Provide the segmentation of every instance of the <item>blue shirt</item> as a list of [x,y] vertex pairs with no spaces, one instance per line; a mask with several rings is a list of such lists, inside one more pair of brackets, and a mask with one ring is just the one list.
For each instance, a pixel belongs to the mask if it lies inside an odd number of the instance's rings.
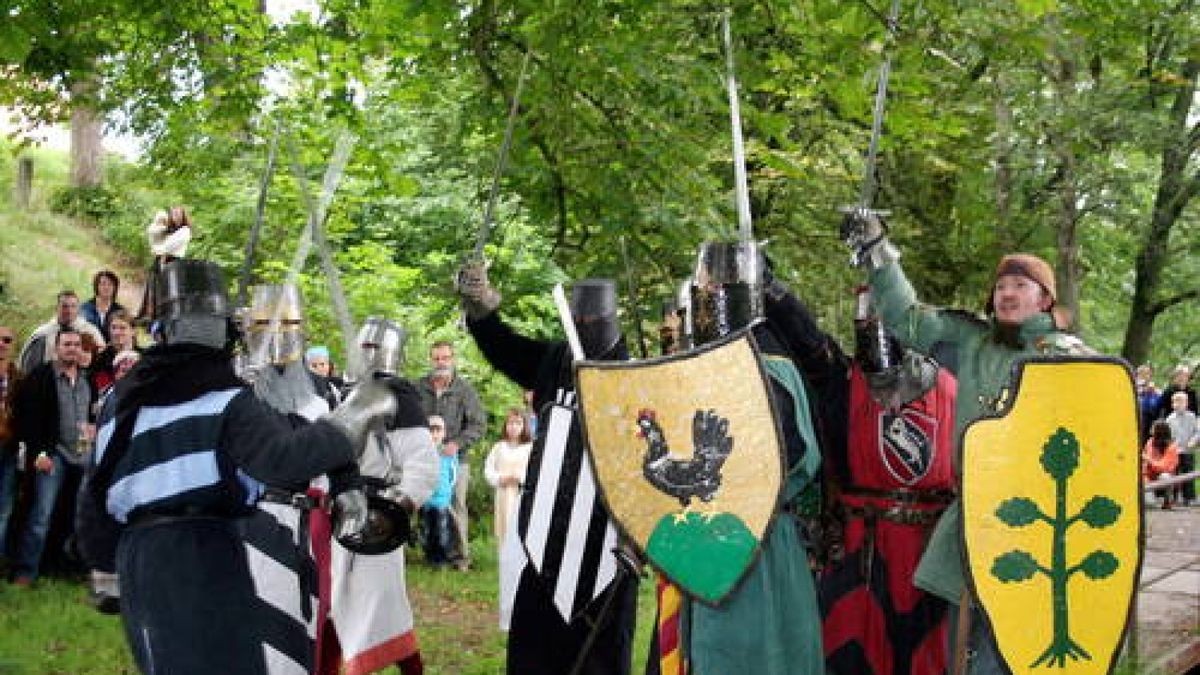
[[439,453],[439,473],[437,485],[425,505],[429,507],[441,509],[449,508],[454,492],[454,487],[456,482],[459,462],[456,455],[447,456]]

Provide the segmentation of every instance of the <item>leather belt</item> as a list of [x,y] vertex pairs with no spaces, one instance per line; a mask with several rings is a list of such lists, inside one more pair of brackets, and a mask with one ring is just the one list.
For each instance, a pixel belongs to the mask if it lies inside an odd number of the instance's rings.
[[843,511],[848,517],[869,520],[886,520],[890,522],[907,525],[928,525],[937,521],[944,509],[940,508],[928,509],[914,508],[899,504],[886,507],[882,507],[871,505],[854,505],[842,503],[840,505]]
[[955,494],[952,490],[944,489],[921,489],[899,488],[888,490],[854,486],[842,488],[841,493],[847,496],[894,501],[911,504],[947,505],[954,500]]
[[225,520],[229,517],[206,512],[198,507],[184,507],[168,512],[158,512],[139,514],[128,521],[129,527],[148,527],[157,525],[182,523],[190,521],[207,520]]

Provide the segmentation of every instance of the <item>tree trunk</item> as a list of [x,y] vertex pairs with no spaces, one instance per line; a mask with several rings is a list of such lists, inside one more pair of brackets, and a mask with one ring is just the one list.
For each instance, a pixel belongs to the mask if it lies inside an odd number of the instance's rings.
[[[1079,290],[1082,271],[1079,261],[1079,249],[1078,232],[1080,219],[1077,163],[1069,128],[1064,128],[1058,121],[1051,122],[1047,133],[1061,179],[1056,189],[1059,206],[1056,226],[1056,276],[1057,296],[1056,305],[1069,313],[1068,331],[1079,332],[1081,325],[1079,313]],[[1062,50],[1056,50],[1054,61],[1047,66],[1055,94],[1056,107],[1062,112],[1075,106],[1076,66],[1071,55]]]
[[70,165],[70,179],[72,187],[94,187],[102,184],[102,119],[95,109],[94,98],[97,82],[93,79],[85,79],[74,82],[71,87],[72,105],[70,122],[71,134]]
[[1200,71],[1200,59],[1192,58],[1184,63],[1179,79],[1187,83],[1177,88],[1162,144],[1161,173],[1151,216],[1151,222],[1136,259],[1134,292],[1121,355],[1132,364],[1139,364],[1146,360],[1151,348],[1154,323],[1159,314],[1173,304],[1160,300],[1162,271],[1169,261],[1168,244],[1170,233],[1186,205],[1200,190],[1200,173],[1188,177],[1186,173],[1191,156],[1197,152],[1197,138],[1200,134],[1200,122],[1188,128],[1188,118],[1197,87],[1197,76]]
[[33,159],[28,157],[23,157],[18,160],[18,172],[15,190],[15,202],[18,207],[23,210],[28,209],[31,198],[34,164]]
[[1008,93],[1007,78],[1001,73],[995,77],[995,93],[994,112],[996,125],[994,147],[995,158],[994,193],[997,223],[1001,238],[1001,250],[1009,250],[1013,245],[1011,233],[1012,221],[1013,167],[1013,122],[1012,111],[1006,98]]

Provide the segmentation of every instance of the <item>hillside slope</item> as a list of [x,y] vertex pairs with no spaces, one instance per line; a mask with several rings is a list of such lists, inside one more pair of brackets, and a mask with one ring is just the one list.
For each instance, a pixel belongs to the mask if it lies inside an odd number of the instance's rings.
[[0,210],[0,321],[13,327],[21,343],[35,326],[53,317],[56,293],[64,289],[74,289],[83,302],[92,296],[91,278],[97,270],[111,269],[121,278],[118,301],[134,312],[139,308],[145,274],[145,268],[127,259],[106,243],[96,229],[44,210],[20,212],[5,204]]

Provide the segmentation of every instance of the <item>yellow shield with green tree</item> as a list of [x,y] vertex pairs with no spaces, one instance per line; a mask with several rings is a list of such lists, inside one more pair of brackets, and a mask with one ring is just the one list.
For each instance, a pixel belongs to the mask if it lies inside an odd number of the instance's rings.
[[1135,389],[1126,363],[1115,359],[1066,357],[1024,361],[1016,365],[1009,407],[997,416],[977,421],[964,429],[961,454],[964,551],[971,587],[991,627],[998,650],[1012,673],[1110,673],[1121,647],[1141,560],[1140,461]]

